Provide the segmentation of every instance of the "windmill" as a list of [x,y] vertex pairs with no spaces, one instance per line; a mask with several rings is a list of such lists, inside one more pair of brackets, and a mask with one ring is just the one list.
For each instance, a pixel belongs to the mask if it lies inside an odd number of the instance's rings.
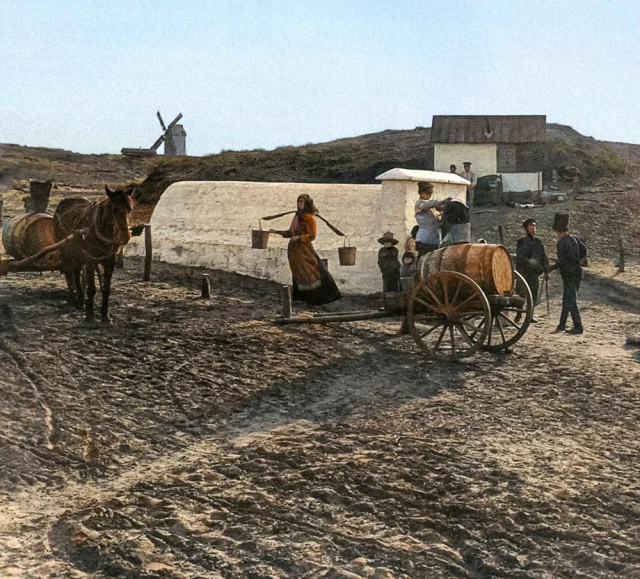
[[149,149],[136,148],[124,148],[120,151],[123,155],[136,156],[152,156],[156,155],[158,149],[163,142],[165,143],[164,154],[169,156],[182,155],[186,155],[186,133],[182,125],[176,124],[183,117],[182,112],[166,127],[159,111],[158,110],[157,115],[163,132],[160,136]]

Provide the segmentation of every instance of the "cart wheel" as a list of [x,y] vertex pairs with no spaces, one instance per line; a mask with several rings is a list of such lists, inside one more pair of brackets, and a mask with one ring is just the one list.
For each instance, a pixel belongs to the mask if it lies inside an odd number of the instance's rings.
[[481,288],[469,277],[458,272],[444,271],[430,275],[425,279],[421,279],[413,286],[408,302],[406,319],[409,331],[421,350],[430,357],[448,360],[457,360],[468,356],[476,352],[484,342],[488,335],[491,317],[491,312],[487,298]]
[[494,351],[505,350],[516,343],[526,332],[531,322],[533,315],[533,297],[528,285],[520,273],[514,270],[514,296],[515,294],[515,287],[520,287],[521,283],[520,297],[524,298],[525,302],[523,306],[519,307],[508,307],[492,306],[492,321],[487,341],[484,348],[490,351]]

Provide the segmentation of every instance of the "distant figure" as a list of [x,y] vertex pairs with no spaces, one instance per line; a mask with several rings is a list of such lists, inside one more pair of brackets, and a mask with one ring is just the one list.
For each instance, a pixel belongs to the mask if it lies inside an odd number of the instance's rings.
[[559,323],[554,333],[564,332],[569,314],[571,315],[573,326],[567,333],[572,334],[583,334],[583,327],[577,301],[577,297],[582,277],[581,257],[586,257],[586,247],[580,239],[568,234],[569,214],[555,214],[553,228],[558,238],[557,245],[557,262],[548,271],[560,269],[563,285],[562,309]]
[[402,263],[400,267],[400,275],[402,290],[407,291],[411,287],[416,269],[416,257],[414,253],[410,251],[406,251],[402,256]]
[[416,202],[415,207],[415,215],[419,228],[416,237],[416,247],[419,258],[432,251],[438,249],[440,242],[439,220],[434,211],[441,211],[448,200],[440,201],[431,199],[433,192],[433,185],[426,182],[418,182],[418,188],[419,198]]
[[[523,276],[531,291],[533,298],[533,304],[534,308],[538,299],[540,277],[548,268],[548,261],[543,243],[540,239],[535,236],[536,230],[536,221],[530,218],[524,221],[522,225],[526,232],[526,236],[519,239],[517,243],[516,256],[516,270]],[[536,318],[532,318],[532,322],[537,322]]]
[[471,169],[471,162],[463,162],[464,169],[460,176],[467,180],[471,182],[471,186],[467,186],[467,190],[466,203],[470,210],[473,208],[474,197],[475,193],[475,187],[477,183],[477,177],[475,173]]
[[457,168],[455,164],[451,164],[450,167],[450,173],[457,174]]
[[377,241],[384,246],[378,252],[378,265],[381,271],[383,280],[383,292],[396,292],[400,291],[400,263],[398,259],[399,252],[395,246],[400,242],[394,238],[393,232],[385,232],[382,237]]
[[289,229],[282,231],[271,230],[269,231],[290,239],[288,246],[288,257],[293,280],[293,299],[312,305],[326,304],[341,299],[341,294],[326,266],[320,259],[313,247],[312,242],[316,238],[317,226],[315,216],[318,212],[310,196],[302,193],[297,199],[297,210]]

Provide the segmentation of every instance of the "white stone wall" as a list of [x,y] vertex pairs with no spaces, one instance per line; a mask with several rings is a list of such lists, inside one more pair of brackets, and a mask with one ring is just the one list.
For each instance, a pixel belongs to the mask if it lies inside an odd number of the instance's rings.
[[508,192],[538,191],[542,189],[542,175],[539,173],[502,173],[503,191]]
[[472,163],[471,169],[478,177],[484,175],[497,174],[497,144],[475,144],[471,143],[461,144],[438,143],[434,145],[434,171],[448,172],[451,164],[456,165],[458,174],[464,170],[463,162],[468,161]]
[[[241,182],[182,182],[171,185],[160,198],[152,217],[154,259],[171,263],[220,269],[272,280],[285,284],[291,281],[286,251],[288,240],[272,234],[266,250],[251,249],[251,229],[259,228],[259,218],[295,209],[297,196],[305,192],[313,198],[322,216],[347,235],[349,244],[357,248],[356,266],[339,266],[338,249],[344,241],[318,219],[318,232],[314,246],[320,257],[329,259],[329,269],[341,290],[347,293],[373,293],[381,291],[381,275],[377,266],[378,239],[386,231],[392,231],[400,242],[400,252],[415,222],[413,208],[417,195],[417,181],[388,181],[381,185],[320,184]],[[434,198],[463,198],[465,189],[463,185],[434,183]],[[293,215],[262,223],[262,229],[288,229]],[[126,248],[129,255],[143,255],[143,238],[134,238]]]

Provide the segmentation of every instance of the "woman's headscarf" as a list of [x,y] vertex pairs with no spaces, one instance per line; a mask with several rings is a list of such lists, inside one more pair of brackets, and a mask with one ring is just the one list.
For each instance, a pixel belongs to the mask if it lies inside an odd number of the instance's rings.
[[297,213],[300,215],[304,213],[310,213],[314,215],[318,214],[318,210],[314,204],[313,199],[307,194],[302,194],[297,197],[298,200],[303,199],[305,203],[303,210],[297,210]]

